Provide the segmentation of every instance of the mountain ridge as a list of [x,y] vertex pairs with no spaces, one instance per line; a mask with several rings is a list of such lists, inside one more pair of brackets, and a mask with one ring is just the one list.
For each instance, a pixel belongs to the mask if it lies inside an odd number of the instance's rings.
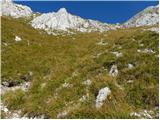
[[124,24],[125,27],[134,27],[147,26],[151,26],[159,23],[159,5],[155,5],[157,6],[150,6],[146,8],[132,17],[126,22]]
[[[32,13],[31,16],[24,16],[14,17],[10,17],[10,14],[1,17],[2,33],[2,42],[1,47],[2,59],[1,88],[1,96],[2,100],[0,105],[1,109],[1,118],[6,119],[54,119],[58,118],[69,119],[93,119],[97,118],[110,119],[136,119],[159,119],[159,95],[158,91],[159,87],[159,60],[159,34],[148,30],[152,27],[157,27],[157,25],[149,26],[135,27],[123,28],[101,32],[100,31],[92,32],[75,32],[75,34],[68,35],[60,30],[61,35],[48,35],[49,34],[53,34],[58,28],[65,29],[66,32],[73,32],[66,27],[78,29],[83,28],[94,30],[103,28],[104,24],[93,20],[85,20],[77,16],[70,15],[66,9],[62,8],[58,12],[43,14],[44,15]],[[40,26],[43,24],[42,29],[40,30],[31,26],[32,19],[37,19]],[[46,34],[44,29],[51,26],[51,30]],[[45,21],[42,20],[36,17],[45,17]],[[71,21],[79,19],[79,21],[71,22]],[[56,29],[52,31],[52,27],[55,27]],[[25,12],[20,9],[23,14]],[[64,17],[67,19],[63,21]]]
[[33,14],[33,12],[30,7],[14,3],[12,0],[3,0],[1,1],[1,5],[2,9],[1,7],[2,15],[6,16],[10,16],[14,18],[29,17]]
[[2,15],[6,16],[10,16],[14,18],[20,18],[24,17],[29,18],[27,17],[33,16],[33,17],[30,22],[29,22],[32,27],[36,29],[41,29],[45,31],[49,34],[54,34],[52,35],[60,34],[60,32],[65,32],[74,33],[71,31],[87,32],[91,32],[95,31],[102,32],[110,30],[114,30],[120,28],[132,27],[147,26],[151,26],[159,23],[158,19],[159,15],[159,10],[158,12],[159,6],[160,5],[154,6],[150,6],[138,13],[134,16],[129,19],[129,20],[122,24],[110,24],[101,22],[96,20],[88,19],[84,19],[78,16],[68,13],[69,12],[65,9],[67,8],[61,8],[56,12],[43,13],[38,15],[37,15],[27,6],[22,5],[14,3],[12,0],[3,0],[2,3]]
[[101,22],[89,19],[84,19],[78,16],[68,13],[66,9],[65,8],[61,8],[56,12],[46,13],[42,14],[31,21],[31,23],[32,27],[40,29],[43,29],[47,31],[57,30],[68,31],[68,29],[72,29],[77,31],[84,32],[99,31],[101,32],[106,31],[110,29],[115,29],[112,25],[105,23],[101,23]]

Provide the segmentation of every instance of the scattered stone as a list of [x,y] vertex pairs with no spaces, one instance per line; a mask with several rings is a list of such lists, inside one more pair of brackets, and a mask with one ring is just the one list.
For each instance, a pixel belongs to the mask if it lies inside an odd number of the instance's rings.
[[20,84],[20,81],[16,80],[14,80],[11,78],[9,78],[9,79],[2,82],[1,84],[6,87],[11,87],[16,86]]
[[29,82],[23,82],[25,83],[21,84],[20,88],[24,91],[27,91],[30,86],[31,83]]
[[17,119],[21,118],[21,111],[19,110],[10,111],[7,107],[6,105],[5,105],[1,102],[0,106],[1,110],[1,112],[4,112],[6,114],[5,119],[14,119],[19,118]]
[[79,100],[81,102],[83,102],[89,98],[89,93],[87,91],[87,94],[82,96]]
[[155,53],[152,49],[146,48],[143,50],[139,50],[138,48],[137,52],[142,53]]
[[133,68],[133,65],[132,64],[128,64],[128,68],[131,69]]
[[79,100],[80,102],[84,102],[86,100],[86,96],[84,94]]
[[32,73],[34,72],[30,71],[27,73],[31,76],[34,74]]
[[112,54],[113,54],[117,57],[122,57],[123,56],[122,53],[118,52],[112,52]]
[[1,91],[0,90],[1,95],[5,94],[6,90],[7,92],[7,87],[3,86],[5,85],[0,85]]
[[101,89],[100,90],[97,97],[96,102],[96,107],[97,109],[102,108],[100,107],[104,104],[103,103],[109,94],[111,94],[111,90],[107,87]]
[[27,119],[47,119],[51,118],[47,115],[43,114],[44,115],[38,115],[31,117],[27,117]]
[[133,83],[135,81],[131,80],[128,80],[127,83]]
[[119,46],[118,49],[122,49],[122,46]]
[[62,118],[68,115],[68,112],[66,111],[64,111],[60,113],[57,115],[57,118]]
[[3,95],[8,91],[14,91],[18,89],[20,89],[24,91],[27,91],[30,86],[30,82],[25,82],[23,83],[19,84],[21,85],[14,86],[8,87],[10,86],[4,86],[2,83],[1,88],[1,95]]
[[137,52],[141,53],[140,52],[142,51],[138,49]]
[[134,112],[130,113],[130,116],[134,116],[139,118],[142,119],[142,118],[145,119],[152,119],[153,117],[151,116],[155,113],[153,111],[149,110],[150,111],[146,110],[142,110],[138,112]]
[[2,43],[6,46],[8,46],[8,44],[6,43]]
[[68,83],[64,82],[66,83],[62,84],[63,89],[64,88],[68,88],[73,86],[72,85]]
[[9,85],[9,82],[5,81],[1,83],[3,84],[2,85],[6,87],[10,86]]
[[133,37],[132,40],[132,41],[136,41]]
[[98,45],[102,45],[103,46],[109,44],[105,42],[101,39],[101,41],[96,44]]
[[0,106],[1,111],[4,111],[2,112],[7,113],[9,111],[7,107],[8,106],[5,106],[1,101]]
[[129,116],[141,117],[141,115],[135,112],[133,112],[129,114],[131,115]]
[[111,70],[110,68],[109,74],[110,76],[115,77],[119,74],[118,73],[117,65],[112,65]]
[[87,85],[87,86],[91,85],[92,81],[91,83],[91,79],[90,81],[89,79],[85,81],[81,84]]
[[10,118],[13,119],[17,119],[21,118],[21,111],[19,110],[20,111],[15,111],[11,113]]
[[74,77],[78,76],[78,71],[77,73],[76,71],[72,73],[72,77]]
[[18,36],[15,36],[15,41],[19,42],[19,41],[23,40]]
[[159,27],[154,27],[147,29],[148,30],[158,33],[159,33]]
[[156,53],[151,49],[146,48],[146,50],[145,48],[143,52],[146,53]]
[[146,117],[144,118],[152,119],[152,116],[148,113],[151,111],[144,110],[144,111],[140,113],[144,116]]
[[138,45],[141,47],[142,47],[145,45],[143,44]]

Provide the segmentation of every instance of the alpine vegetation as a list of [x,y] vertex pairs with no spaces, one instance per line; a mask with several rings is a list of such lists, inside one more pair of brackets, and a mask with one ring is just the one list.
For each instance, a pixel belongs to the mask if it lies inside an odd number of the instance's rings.
[[61,8],[57,11],[52,11],[48,13],[36,13],[27,6],[21,5],[10,0],[2,0],[1,33],[1,64],[2,68],[1,75],[1,102],[0,106],[1,110],[1,118],[6,119],[79,119],[132,119],[159,119],[159,96],[158,92],[159,86],[159,37],[158,26],[159,6],[155,6],[149,7],[138,13],[134,17],[122,24],[113,24],[103,23],[96,20],[86,19],[69,13],[65,8]]

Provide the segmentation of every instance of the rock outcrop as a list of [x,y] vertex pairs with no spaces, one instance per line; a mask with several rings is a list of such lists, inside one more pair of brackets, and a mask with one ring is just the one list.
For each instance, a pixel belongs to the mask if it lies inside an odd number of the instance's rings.
[[32,27],[33,27],[37,29],[41,29],[46,31],[51,34],[52,33],[55,31],[70,31],[68,30],[83,32],[99,31],[101,32],[106,31],[112,29],[116,29],[116,26],[104,23],[101,23],[101,22],[88,19],[84,19],[78,16],[73,15],[67,12],[68,11],[64,8],[62,8],[57,12],[46,13],[39,16],[32,20],[31,23]]
[[134,16],[130,19],[123,25],[126,27],[135,27],[146,26],[150,26],[155,25],[159,23],[159,5],[155,6],[152,6],[148,7],[139,13]]
[[17,4],[13,2],[11,1],[13,0],[3,0],[1,1],[2,5],[1,3],[2,10],[1,8],[2,12],[2,15],[5,16],[10,16],[14,18],[29,17],[32,15],[32,10],[28,7],[23,5]]

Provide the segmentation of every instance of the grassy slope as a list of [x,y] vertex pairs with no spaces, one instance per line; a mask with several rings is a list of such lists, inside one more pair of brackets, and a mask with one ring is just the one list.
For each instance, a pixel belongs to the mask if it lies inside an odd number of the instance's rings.
[[[3,99],[10,109],[22,109],[24,113],[28,113],[34,115],[45,114],[51,118],[56,118],[57,114],[68,108],[66,103],[70,103],[70,106],[76,106],[78,107],[73,107],[69,114],[66,118],[131,118],[127,113],[141,109],[153,109],[158,104],[158,57],[155,56],[158,55],[158,34],[154,33],[155,32],[144,31],[140,28],[127,29],[123,30],[112,31],[104,33],[79,33],[75,35],[65,36],[50,36],[41,31],[41,32],[35,30],[21,20],[16,20],[8,18],[2,17],[2,81],[9,80],[17,84],[24,81],[22,78],[30,71],[34,72],[31,78],[32,83],[29,91],[25,93],[21,91],[7,93],[3,98]],[[95,110],[95,100],[99,90],[107,85],[111,89],[112,93],[110,96],[111,99],[107,99],[100,110]],[[109,70],[114,63],[118,65],[119,74],[117,78],[113,78],[108,75]],[[64,88],[58,91],[57,97],[55,97],[56,92],[54,91],[65,82],[72,84],[72,88]],[[138,53],[136,49],[144,49],[149,47],[157,53],[145,53]],[[79,98],[80,98],[88,92],[89,94],[89,99],[79,104],[78,103]],[[123,53],[123,57],[118,58],[110,52],[114,52],[115,51],[119,51]],[[91,86],[87,87],[81,83],[89,78],[92,82]],[[100,46],[96,44],[102,39],[109,44],[105,46]],[[14,40],[16,35],[21,37],[23,41],[17,42]],[[128,62],[136,66],[131,70],[127,68]],[[127,83],[128,80],[135,80],[131,85]],[[98,53],[103,53],[99,57],[95,57]],[[9,45],[5,47],[4,42]],[[143,47],[138,46],[143,43]],[[108,69],[107,72],[104,68]],[[45,87],[41,86],[45,84]]]

